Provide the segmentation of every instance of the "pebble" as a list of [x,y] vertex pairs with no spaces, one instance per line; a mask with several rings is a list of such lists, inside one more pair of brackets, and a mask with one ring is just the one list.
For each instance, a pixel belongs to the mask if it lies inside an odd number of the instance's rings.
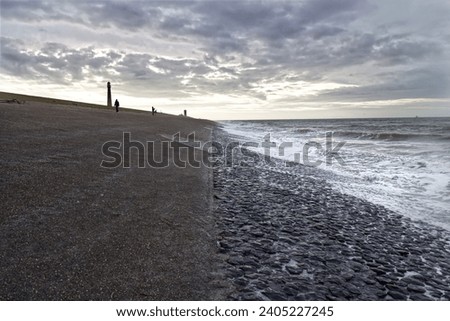
[[388,291],[388,295],[390,295],[393,299],[398,300],[406,300],[407,298],[408,297],[404,294],[396,291]]
[[302,273],[303,269],[298,268],[290,266],[286,266],[286,270],[291,274],[297,275]]
[[417,301],[429,301],[434,300],[428,296],[424,295],[425,294],[416,293],[412,293],[409,298],[410,300]]
[[379,283],[384,285],[385,284],[389,284],[393,281],[391,279],[384,277],[378,276],[380,277],[375,277],[375,280],[379,282]]
[[413,292],[424,293],[427,291],[424,288],[417,285],[411,284],[410,283],[407,287],[408,291]]
[[261,293],[269,299],[269,300],[276,301],[283,301],[287,300],[287,297],[283,294],[278,292],[268,291],[264,291]]

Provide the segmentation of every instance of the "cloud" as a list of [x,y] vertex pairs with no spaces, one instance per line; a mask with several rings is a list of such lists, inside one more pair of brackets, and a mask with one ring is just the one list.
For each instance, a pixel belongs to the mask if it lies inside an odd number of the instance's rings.
[[154,21],[158,20],[160,16],[160,10],[151,6],[152,2],[138,1],[117,2],[115,1],[105,1],[101,2],[83,2],[74,10],[79,10],[82,17],[86,17],[85,21],[89,24],[94,26],[107,27],[114,26],[122,30],[135,31],[143,28],[152,26]]
[[376,78],[378,83],[372,84],[363,84],[359,86],[355,86],[326,91],[321,93],[320,97],[314,97],[313,101],[334,102],[338,101],[353,102],[364,102],[388,100],[421,99],[435,99],[450,98],[450,75],[447,70],[430,67],[428,68],[419,68],[393,73],[389,73],[380,75]]
[[91,70],[97,74],[108,75],[106,68],[112,64],[112,62],[120,56],[111,52],[101,56],[91,47],[75,49],[69,48],[63,44],[57,43],[46,43],[43,47],[38,50],[28,50],[22,41],[9,38],[1,37],[1,57],[2,63],[0,67],[2,71],[19,78],[40,80],[50,83],[61,83],[70,84],[71,81],[79,81],[88,77],[89,73],[84,74],[83,70]]
[[[2,28],[0,72],[17,78],[69,85],[74,81],[101,82],[112,79],[131,95],[193,97],[218,95],[251,99],[265,103],[283,102],[283,92],[286,99],[304,101],[352,101],[448,97],[449,80],[450,22],[443,18],[450,10],[450,5],[437,1],[413,0],[407,2],[346,0],[270,1],[62,1],[14,1],[4,0],[0,2]],[[303,83],[305,87],[324,89],[313,91],[308,95],[299,94]],[[435,22],[420,13],[427,10],[438,17]],[[409,14],[404,13],[401,9],[407,3]],[[334,89],[327,89],[328,84],[340,84]]]

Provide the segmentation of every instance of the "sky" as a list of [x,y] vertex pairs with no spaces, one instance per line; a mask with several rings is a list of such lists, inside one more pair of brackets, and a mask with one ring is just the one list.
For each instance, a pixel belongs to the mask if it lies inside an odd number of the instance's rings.
[[186,109],[189,116],[212,119],[267,119],[450,116],[450,0],[319,0],[275,1],[50,1],[0,0],[0,91],[106,104],[106,82],[111,81],[113,99],[119,99],[121,106],[142,109],[154,107],[163,112],[180,114]]

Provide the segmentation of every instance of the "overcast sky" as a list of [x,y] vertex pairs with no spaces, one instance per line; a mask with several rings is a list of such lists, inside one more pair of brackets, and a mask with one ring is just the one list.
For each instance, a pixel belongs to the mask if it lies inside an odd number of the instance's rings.
[[0,90],[106,104],[106,81],[112,81],[113,99],[118,98],[123,106],[144,108],[154,106],[162,111],[178,114],[185,108],[193,116],[214,119],[375,117],[404,116],[450,116],[450,0],[320,0],[276,1],[50,1],[1,0],[1,30]]

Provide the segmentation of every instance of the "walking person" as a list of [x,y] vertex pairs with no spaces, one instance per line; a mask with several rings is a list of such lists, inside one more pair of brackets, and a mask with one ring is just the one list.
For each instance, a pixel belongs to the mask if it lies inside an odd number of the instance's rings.
[[118,100],[116,98],[114,105],[116,109],[116,112],[119,112],[119,107],[120,105]]

